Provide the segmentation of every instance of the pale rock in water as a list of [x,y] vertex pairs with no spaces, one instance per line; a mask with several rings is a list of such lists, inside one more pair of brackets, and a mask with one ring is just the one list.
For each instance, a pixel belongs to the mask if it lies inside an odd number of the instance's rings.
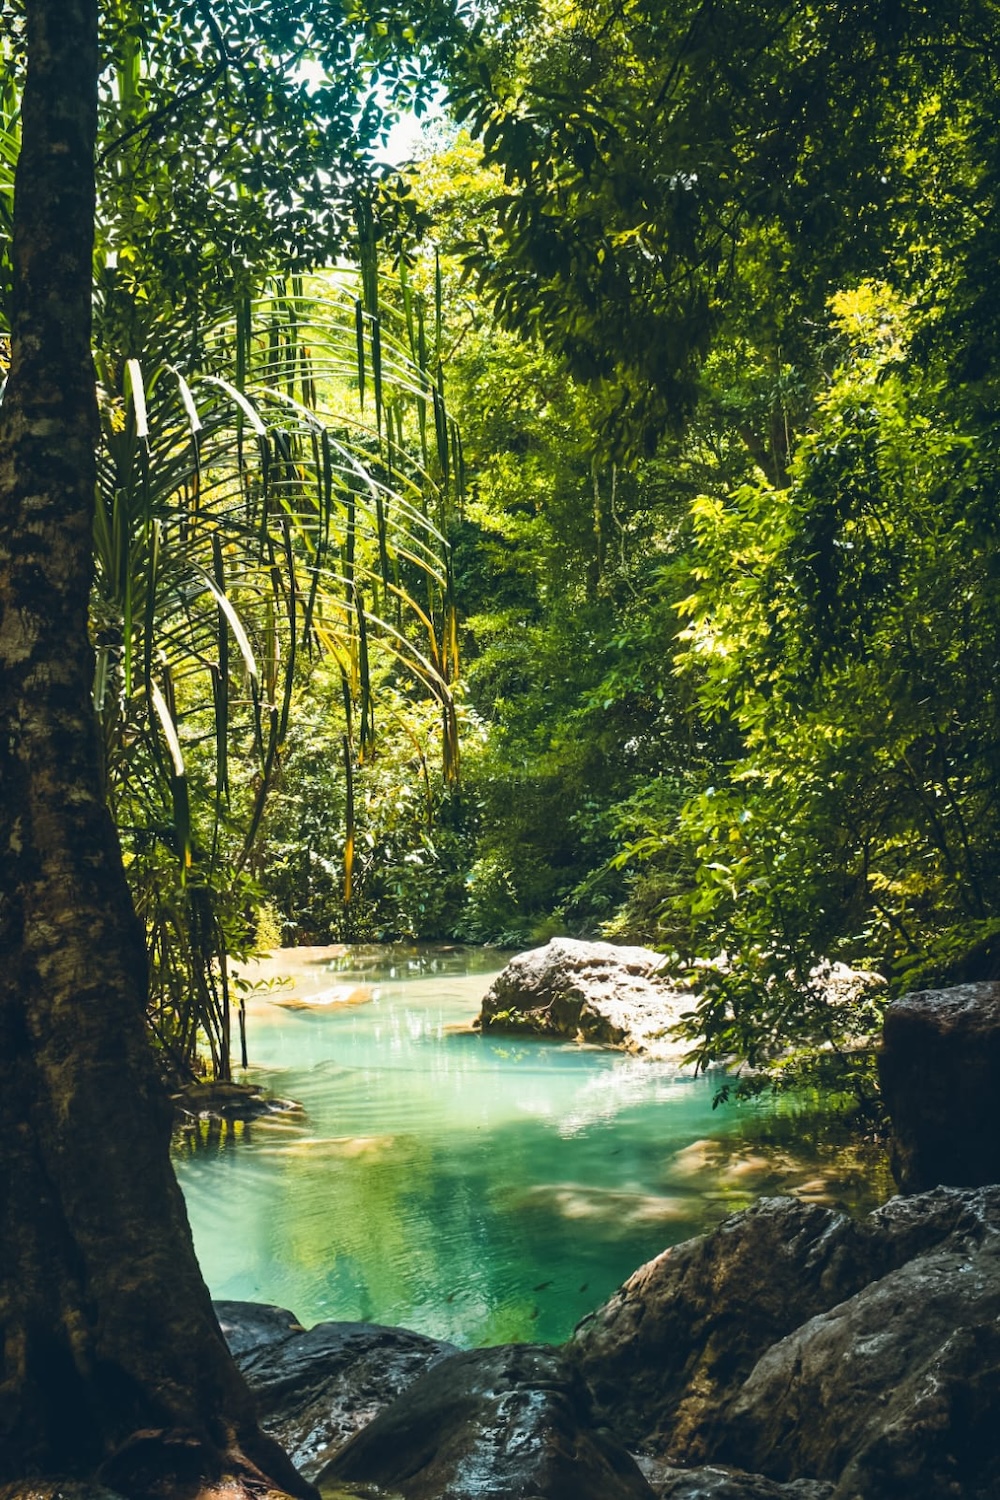
[[[485,1031],[521,1032],[616,1048],[650,1060],[674,1063],[680,1071],[693,1066],[684,1061],[697,1044],[697,1038],[676,1036],[678,1023],[695,1009],[699,975],[711,969],[726,970],[726,956],[692,965],[681,977],[668,971],[669,958],[650,949],[557,937],[543,947],[516,955],[488,989],[475,1025]],[[861,994],[885,984],[881,976],[823,960],[810,972],[808,984],[834,1008],[854,1003]]]
[[517,955],[496,978],[484,998],[476,1025],[485,1030],[525,1032],[614,1047],[654,1059],[681,1063],[694,1043],[671,1034],[683,1015],[693,1009],[693,993],[664,975],[665,956],[648,949],[559,937],[540,948]]

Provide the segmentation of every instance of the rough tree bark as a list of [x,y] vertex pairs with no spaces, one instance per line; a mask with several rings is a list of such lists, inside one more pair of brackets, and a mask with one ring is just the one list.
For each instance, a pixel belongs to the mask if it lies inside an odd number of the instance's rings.
[[312,1495],[285,1456],[257,1427],[252,1400],[225,1347],[195,1258],[186,1213],[168,1158],[169,1118],[144,1033],[146,970],[143,943],[124,878],[116,835],[102,800],[90,691],[94,669],[87,627],[95,469],[95,382],[90,350],[98,59],[97,0],[27,0],[29,68],[23,103],[23,145],[16,178],[11,370],[0,417],[0,1477],[97,1473],[126,1494],[191,1494],[226,1481],[256,1492],[273,1486]]

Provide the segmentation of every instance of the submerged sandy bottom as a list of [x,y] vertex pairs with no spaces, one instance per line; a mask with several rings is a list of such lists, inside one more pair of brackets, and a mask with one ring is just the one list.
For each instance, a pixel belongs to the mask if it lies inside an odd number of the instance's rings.
[[804,1142],[787,1109],[711,1110],[717,1080],[680,1078],[671,1067],[600,1050],[510,1037],[482,1037],[467,1028],[503,956],[474,950],[288,949],[255,966],[249,1006],[250,1078],[302,1104],[303,1112],[220,1129],[207,1126],[178,1140],[175,1156],[203,1269],[214,1296],[275,1302],[291,1308],[306,1325],[327,1318],[400,1324],[466,1345],[521,1339],[560,1341],[640,1263],[764,1194],[791,1192],[814,1201],[870,1207],[888,1193],[888,1183],[869,1161],[820,1139]]

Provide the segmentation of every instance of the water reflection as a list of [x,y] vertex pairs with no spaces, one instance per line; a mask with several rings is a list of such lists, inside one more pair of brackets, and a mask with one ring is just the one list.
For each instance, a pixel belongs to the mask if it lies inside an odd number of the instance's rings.
[[[677,1077],[670,1067],[597,1050],[471,1033],[467,1026],[503,956],[471,950],[299,950],[268,961],[255,975],[266,984],[250,1001],[251,1078],[276,1094],[300,1101],[302,1114],[264,1117],[245,1125],[200,1126],[178,1142],[177,1160],[203,1268],[215,1296],[259,1299],[290,1307],[306,1325],[327,1317],[401,1324],[466,1345],[525,1338],[558,1341],[642,1261],[764,1194],[782,1191],[866,1208],[886,1194],[872,1163],[846,1156],[820,1129],[803,1141],[801,1122],[759,1104],[751,1114],[710,1108],[715,1081]],[[365,1002],[331,998],[331,990],[366,988]],[[276,986],[283,971],[293,983]]]

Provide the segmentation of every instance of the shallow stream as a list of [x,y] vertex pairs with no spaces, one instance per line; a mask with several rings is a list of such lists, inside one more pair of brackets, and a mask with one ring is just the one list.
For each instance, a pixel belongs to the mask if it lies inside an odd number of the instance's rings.
[[174,1159],[186,1197],[201,1265],[214,1297],[274,1302],[292,1309],[307,1326],[327,1318],[399,1324],[468,1346],[524,1339],[559,1342],[640,1263],[764,1194],[787,1192],[860,1210],[879,1203],[890,1191],[883,1168],[794,1114],[788,1104],[711,1108],[719,1079],[678,1077],[675,1068],[601,1050],[509,1036],[481,1036],[467,1029],[502,955],[483,951],[395,948],[286,950],[259,965],[252,976],[266,985],[285,975],[292,983],[255,992],[249,1000],[249,1079],[303,1108],[243,1125],[207,1125],[177,1136]]

